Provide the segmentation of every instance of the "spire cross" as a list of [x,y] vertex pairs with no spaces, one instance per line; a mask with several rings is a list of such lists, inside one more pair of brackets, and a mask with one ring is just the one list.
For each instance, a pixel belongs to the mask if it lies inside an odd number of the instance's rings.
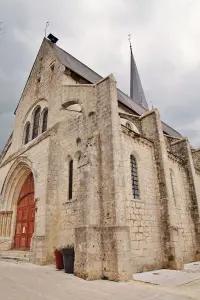
[[128,39],[130,44],[130,48],[132,48],[131,39],[131,34],[128,34]]

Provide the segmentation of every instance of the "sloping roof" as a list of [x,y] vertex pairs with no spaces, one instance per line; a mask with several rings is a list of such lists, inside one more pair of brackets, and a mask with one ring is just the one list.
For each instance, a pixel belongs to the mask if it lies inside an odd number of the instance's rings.
[[95,83],[101,80],[103,78],[91,69],[62,49],[57,46],[56,44],[52,44],[50,41],[49,43],[55,50],[57,56],[62,64],[72,70],[79,75],[87,80],[92,83]]
[[130,45],[131,64],[130,75],[130,98],[135,100],[135,102],[141,105],[145,108],[148,109],[148,105],[146,99],[141,82],[139,74],[135,60],[133,54],[132,50],[132,46]]
[[[90,82],[92,83],[96,83],[102,79],[103,77],[98,74],[84,64],[74,57],[59,47],[55,44],[53,44],[48,40],[47,40],[49,44],[54,50],[56,55],[62,64]],[[128,95],[124,94],[121,90],[117,89],[117,91],[118,101],[124,105],[128,108],[140,115],[148,111],[148,106],[144,102],[138,103],[133,99],[131,99]],[[181,137],[181,134],[163,122],[162,121],[163,131],[169,135],[177,137]]]

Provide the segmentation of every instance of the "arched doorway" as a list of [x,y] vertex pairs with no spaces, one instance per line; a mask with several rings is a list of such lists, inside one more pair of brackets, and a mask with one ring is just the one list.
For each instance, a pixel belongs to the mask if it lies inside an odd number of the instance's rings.
[[31,240],[34,230],[35,209],[34,188],[34,182],[33,175],[31,172],[26,179],[24,183],[21,188],[18,200],[17,207],[16,225],[14,243],[14,248],[17,249],[26,250],[30,249]]

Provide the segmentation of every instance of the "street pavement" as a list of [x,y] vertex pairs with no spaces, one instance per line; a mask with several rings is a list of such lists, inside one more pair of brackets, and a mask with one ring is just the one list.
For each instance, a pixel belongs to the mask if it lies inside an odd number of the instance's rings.
[[104,300],[152,300],[179,300],[200,299],[200,281],[195,281],[191,283],[191,287],[187,285],[175,288],[144,283],[136,281],[130,281],[126,283],[117,283],[104,280],[90,281],[86,281],[68,274],[66,274],[62,271],[57,271],[54,266],[37,266],[29,263],[9,261],[2,261],[0,263],[0,300],[64,300],[68,299],[73,300],[95,300],[99,299]]

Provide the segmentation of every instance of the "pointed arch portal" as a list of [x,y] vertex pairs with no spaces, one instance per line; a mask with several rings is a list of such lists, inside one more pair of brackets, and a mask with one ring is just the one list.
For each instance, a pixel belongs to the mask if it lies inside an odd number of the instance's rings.
[[34,174],[30,173],[22,186],[20,191],[18,200],[17,205],[16,226],[15,229],[14,248],[17,249],[30,249],[31,239],[34,231],[35,209],[34,188],[34,182],[33,175]]

